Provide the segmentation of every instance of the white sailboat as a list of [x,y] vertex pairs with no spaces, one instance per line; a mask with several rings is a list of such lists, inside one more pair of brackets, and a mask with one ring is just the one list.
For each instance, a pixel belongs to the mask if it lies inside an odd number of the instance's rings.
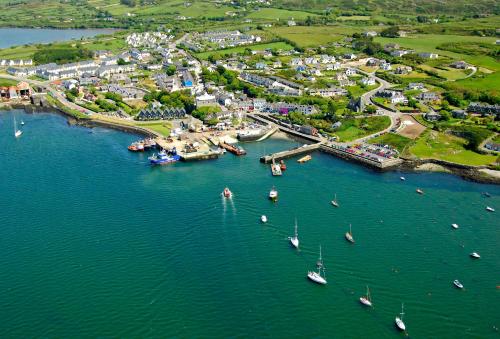
[[15,116],[13,117],[14,123],[14,134],[16,138],[20,137],[22,135],[22,131],[17,129],[17,125],[16,121]]
[[396,317],[395,320],[395,324],[399,330],[404,331],[406,330],[406,327],[403,321],[404,309],[404,305],[402,302],[402,307],[400,315],[400,317]]
[[335,192],[335,195],[334,200],[331,201],[332,205],[336,207],[339,207],[339,205],[337,201],[336,194]]
[[349,232],[346,232],[345,236],[346,240],[352,243],[354,243],[355,242],[352,235],[352,226],[350,223],[350,227]]
[[475,259],[479,259],[480,257],[480,255],[476,252],[472,252],[470,255],[471,257]]
[[364,296],[360,297],[360,303],[366,306],[371,307],[372,307],[372,303],[370,293],[368,286],[367,287],[367,292],[366,296]]
[[[327,284],[326,278],[324,276],[324,268],[322,260],[321,249],[321,244],[320,246],[320,256],[317,264],[318,268],[318,271],[309,271],[307,275],[308,278],[312,281],[319,284],[323,285]],[[321,274],[322,269],[323,271],[323,277]]]
[[299,246],[298,231],[297,219],[295,219],[295,231],[294,236],[289,238],[290,239],[290,243],[296,248],[300,247]]

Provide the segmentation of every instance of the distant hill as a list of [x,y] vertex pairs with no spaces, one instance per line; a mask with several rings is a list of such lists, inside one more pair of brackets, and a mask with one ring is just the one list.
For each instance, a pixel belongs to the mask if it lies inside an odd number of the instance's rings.
[[463,15],[480,14],[500,14],[500,1],[494,0],[476,0],[472,1],[468,0],[306,0],[276,0],[272,2],[273,6],[278,6],[289,9],[324,10],[330,8],[346,12],[353,11],[360,12],[358,11],[376,12],[380,14],[388,13],[391,14],[403,13],[416,15],[445,14]]

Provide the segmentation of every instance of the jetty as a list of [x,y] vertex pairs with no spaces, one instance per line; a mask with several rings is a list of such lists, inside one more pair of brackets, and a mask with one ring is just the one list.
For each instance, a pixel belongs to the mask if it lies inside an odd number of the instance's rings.
[[292,157],[303,154],[310,153],[319,149],[321,144],[320,142],[315,144],[305,145],[293,148],[292,149],[276,153],[263,156],[260,158],[260,162],[268,164],[273,162],[273,159],[278,161],[283,159]]

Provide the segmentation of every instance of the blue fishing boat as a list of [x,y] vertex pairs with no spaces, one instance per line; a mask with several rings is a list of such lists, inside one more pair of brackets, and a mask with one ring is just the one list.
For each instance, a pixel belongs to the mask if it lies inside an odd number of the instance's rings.
[[168,152],[164,150],[160,151],[158,154],[154,154],[154,155],[148,158],[149,159],[151,164],[154,165],[163,165],[173,163],[178,161],[182,158],[177,154],[175,147],[173,150]]

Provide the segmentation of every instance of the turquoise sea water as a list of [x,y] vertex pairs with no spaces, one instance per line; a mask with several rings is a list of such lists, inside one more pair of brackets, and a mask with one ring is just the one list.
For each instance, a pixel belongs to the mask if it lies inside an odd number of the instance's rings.
[[[257,160],[262,154],[295,146],[297,142],[278,139],[244,145],[249,155],[238,158],[228,154],[219,160],[178,164],[161,168],[149,168],[146,155],[129,153],[125,147],[138,137],[115,131],[68,126],[64,118],[53,114],[29,115],[16,110],[17,119],[26,121],[21,139],[13,139],[12,112],[0,112],[0,331],[2,337],[269,337],[388,338],[402,336],[394,327],[394,319],[404,301],[408,336],[416,338],[498,338],[500,286],[500,187],[468,182],[448,174],[406,173],[406,182],[399,182],[400,172],[380,173],[316,152],[311,162],[301,165],[290,159],[284,177],[272,178],[269,168]],[[307,271],[315,267],[319,243],[323,248],[328,286],[314,285],[306,279]],[[301,250],[292,249],[286,239],[293,231],[294,217],[298,218]],[[375,309],[362,308],[357,299],[364,293],[369,284]],[[232,202],[221,200],[220,193],[226,185],[235,193]],[[281,193],[275,205],[266,198],[273,184]],[[343,239],[350,222],[353,226],[354,246]],[[336,191],[341,208],[335,209],[329,203]],[[465,286],[464,291],[453,288],[452,281],[458,278]],[[477,250],[483,258],[473,261],[467,254]],[[259,224],[260,214],[268,215],[268,225]],[[496,207],[497,213],[486,213],[485,205]],[[425,190],[425,196],[415,194],[417,186]],[[491,192],[492,198],[481,197],[483,191]],[[459,223],[460,229],[452,230],[451,223]]]
[[114,31],[111,29],[45,29],[37,28],[39,29],[31,28],[0,28],[0,48],[4,48],[21,45],[35,43],[48,43],[56,41],[64,41],[74,39],[79,39],[83,37],[90,37],[102,34],[109,34]]

